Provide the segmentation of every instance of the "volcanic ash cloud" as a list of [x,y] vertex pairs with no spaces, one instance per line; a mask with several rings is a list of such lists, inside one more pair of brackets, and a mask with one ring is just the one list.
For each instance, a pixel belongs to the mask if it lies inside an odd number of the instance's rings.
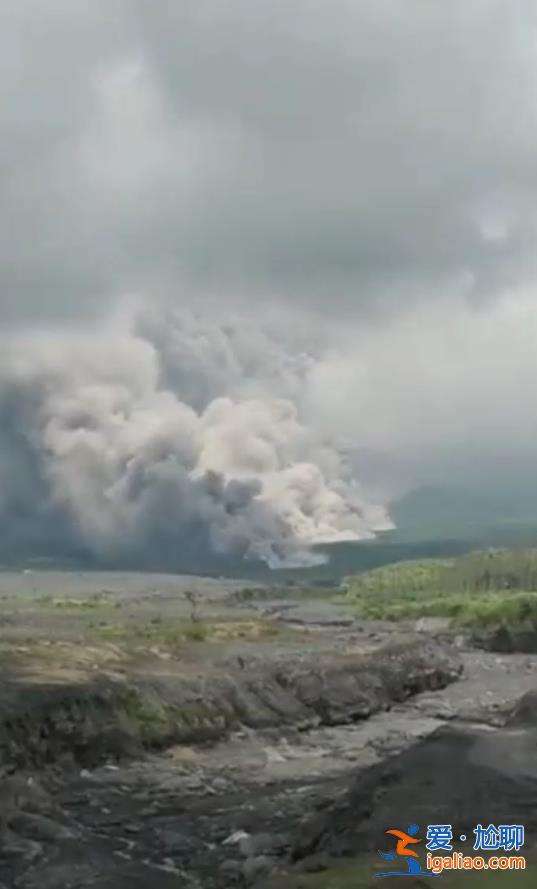
[[336,446],[318,436],[300,420],[300,393],[307,383],[308,363],[304,356],[293,359],[270,338],[259,332],[254,355],[246,346],[252,337],[241,337],[240,325],[223,330],[175,317],[161,323],[103,323],[89,331],[66,328],[53,332],[20,332],[4,339],[0,366],[0,517],[15,544],[23,549],[57,531],[59,551],[82,547],[98,558],[116,558],[125,562],[147,551],[157,562],[159,549],[174,552],[177,560],[199,547],[248,559],[262,559],[272,566],[312,563],[317,557],[312,551],[313,544],[368,537],[391,523],[382,508],[365,502]]

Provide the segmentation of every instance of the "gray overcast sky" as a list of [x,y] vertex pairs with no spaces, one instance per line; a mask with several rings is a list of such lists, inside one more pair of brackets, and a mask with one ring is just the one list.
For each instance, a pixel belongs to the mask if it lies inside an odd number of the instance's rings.
[[74,312],[125,290],[176,291],[187,284],[194,292],[243,295],[250,303],[277,295],[285,302],[314,305],[347,314],[378,306],[389,308],[463,289],[471,299],[492,298],[506,286],[533,280],[537,181],[537,8],[531,0],[452,0],[448,3],[415,0],[272,0],[264,3],[247,0],[125,0],[5,0],[0,37],[0,149],[2,302],[6,316]]
[[232,304],[253,318],[279,317],[323,340],[322,357],[313,367],[299,409],[313,422],[368,450],[386,452],[406,464],[443,466],[454,454],[486,448],[503,459],[532,448],[537,431],[532,390],[536,376],[537,82],[537,5],[531,0],[217,0],[3,0],[0,34],[0,319],[27,325],[101,312],[132,291],[154,305],[163,297],[182,306],[202,306],[220,318]]

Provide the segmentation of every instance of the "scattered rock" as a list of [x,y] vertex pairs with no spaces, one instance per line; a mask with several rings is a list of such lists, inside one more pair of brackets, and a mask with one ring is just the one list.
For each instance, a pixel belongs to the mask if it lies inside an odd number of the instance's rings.
[[64,825],[44,816],[24,812],[20,812],[10,819],[9,823],[11,828],[24,837],[41,842],[51,843],[56,841],[74,838],[75,833]]
[[506,724],[513,727],[531,727],[537,729],[537,691],[533,691],[526,694],[520,699],[507,717]]
[[272,836],[268,833],[260,833],[253,835],[247,835],[239,840],[239,849],[242,855],[247,858],[255,857],[272,851],[274,844]]
[[241,840],[248,839],[250,835],[246,832],[242,830],[237,830],[231,834],[223,841],[222,845],[233,845],[238,844]]
[[223,874],[227,877],[238,879],[242,872],[241,864],[237,861],[232,859],[228,859],[221,863],[219,870]]
[[475,632],[472,638],[473,644],[488,651],[509,654],[516,653],[524,653],[533,654],[537,653],[537,628],[533,627],[523,628],[511,628],[503,625],[486,632]]
[[[165,852],[176,854],[182,854],[189,850],[190,844],[189,840],[182,834],[176,831],[164,829],[159,832],[159,840]],[[140,832],[138,827],[136,832]]]
[[243,876],[247,884],[251,884],[261,877],[267,875],[274,866],[274,860],[264,855],[257,856],[248,858],[243,864],[242,871]]
[[452,824],[454,833],[470,834],[477,823],[525,824],[527,844],[537,837],[537,760],[535,756],[537,733],[534,720],[535,704],[535,699],[526,708],[526,719],[530,719],[533,727],[526,729],[443,726],[423,741],[404,752],[358,775],[349,791],[317,816],[309,819],[300,827],[291,857],[295,862],[321,854],[335,857],[358,854],[380,846],[387,825],[393,822],[393,812],[404,813],[398,817],[422,825],[431,823]]
[[285,763],[286,759],[279,751],[273,748],[265,747],[264,752],[267,758],[267,763]]
[[451,622],[451,618],[437,617],[420,617],[415,624],[415,630],[419,633],[427,633],[431,634],[442,633],[448,630]]

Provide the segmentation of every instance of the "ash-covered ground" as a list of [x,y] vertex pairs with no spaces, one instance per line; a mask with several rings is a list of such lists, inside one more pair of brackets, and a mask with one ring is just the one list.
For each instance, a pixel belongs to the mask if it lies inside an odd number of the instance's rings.
[[306,594],[304,590],[251,589],[243,582],[163,575],[32,572],[0,574],[2,680],[0,684],[1,835],[0,885],[25,889],[117,889],[139,887],[218,889],[256,885],[307,885],[307,872],[316,870],[314,886],[330,886],[332,862],[373,851],[385,819],[432,818],[435,805],[454,817],[485,815],[524,820],[533,838],[535,767],[532,706],[516,721],[509,715],[523,695],[536,689],[537,659],[534,655],[501,655],[473,649],[464,637],[452,637],[442,622],[422,622],[421,627],[360,622],[325,594]]

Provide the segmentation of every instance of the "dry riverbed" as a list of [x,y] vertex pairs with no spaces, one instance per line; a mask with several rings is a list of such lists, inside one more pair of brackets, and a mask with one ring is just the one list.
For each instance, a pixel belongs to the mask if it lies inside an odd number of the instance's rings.
[[[387,810],[375,803],[378,816],[362,811],[356,801],[370,795],[387,778],[382,771],[446,731],[497,734],[518,699],[535,688],[537,658],[532,655],[499,655],[471,649],[463,639],[450,640],[441,626],[399,628],[379,623],[358,623],[343,609],[319,598],[283,600],[280,592],[245,597],[234,582],[146,575],[73,575],[40,573],[0,576],[3,680],[0,686],[1,822],[0,885],[25,889],[192,887],[216,889],[295,879],[297,871],[325,867],[342,855],[363,854],[371,848]],[[412,789],[394,780],[394,820],[411,817]],[[406,772],[419,771],[419,759],[413,759]]]

